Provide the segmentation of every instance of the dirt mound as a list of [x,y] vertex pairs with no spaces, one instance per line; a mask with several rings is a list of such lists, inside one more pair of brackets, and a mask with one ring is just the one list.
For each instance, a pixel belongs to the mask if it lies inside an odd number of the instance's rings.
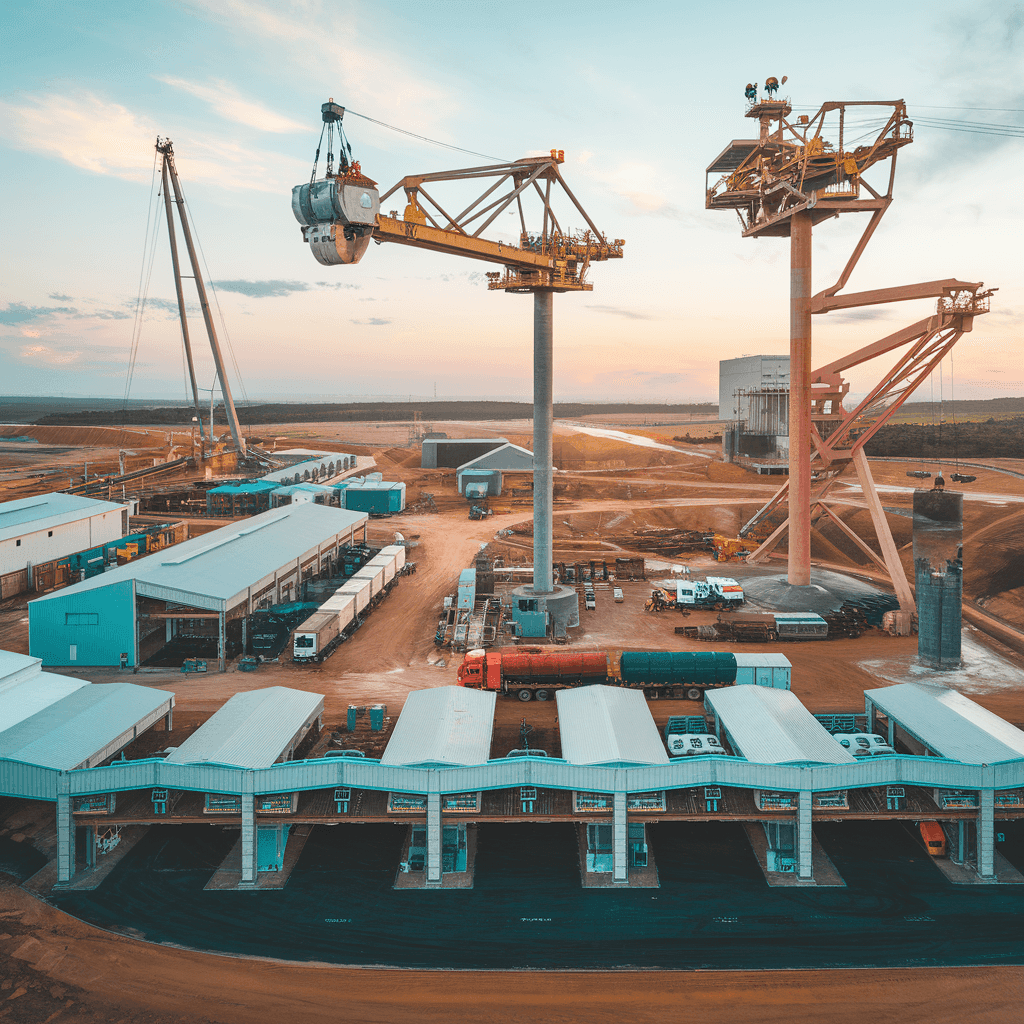
[[714,482],[750,482],[752,477],[756,479],[757,474],[751,472],[736,463],[726,463],[715,461],[710,461],[707,466],[707,478]]
[[9,437],[18,436],[35,438],[40,444],[100,447],[161,447],[166,445],[167,431],[148,432],[136,429],[123,429],[119,427],[66,426],[43,426],[29,424],[0,427],[0,436]]

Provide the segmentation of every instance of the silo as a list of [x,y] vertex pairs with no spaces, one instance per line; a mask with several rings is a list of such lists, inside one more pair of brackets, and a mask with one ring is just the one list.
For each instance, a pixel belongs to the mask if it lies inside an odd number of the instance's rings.
[[915,489],[913,537],[920,662],[935,668],[958,668],[961,663],[962,554],[962,525],[963,497],[961,493],[946,491],[941,487],[941,475],[932,490]]

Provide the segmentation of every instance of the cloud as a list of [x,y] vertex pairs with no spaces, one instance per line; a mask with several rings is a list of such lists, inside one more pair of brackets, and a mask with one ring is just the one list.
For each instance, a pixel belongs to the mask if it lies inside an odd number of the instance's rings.
[[6,310],[0,310],[0,324],[11,326],[55,314],[66,314],[75,315],[79,311],[72,307],[31,307],[16,302],[9,303]]
[[55,301],[68,302],[73,301],[73,297],[66,295],[58,293],[50,293],[47,297]]
[[309,291],[310,287],[307,283],[299,281],[275,280],[237,280],[215,281],[211,283],[222,291],[238,293],[252,298],[279,297],[295,292]]
[[[0,135],[16,148],[59,160],[85,171],[141,183],[150,182],[154,167],[154,142],[158,133],[156,125],[125,107],[88,92],[75,95],[53,93],[24,96],[17,101],[0,100]],[[176,152],[176,164],[186,182],[206,182],[232,189],[263,191],[277,194],[290,191],[291,185],[307,171],[299,161],[245,147],[218,135],[193,133],[186,130],[180,134],[180,152]]]
[[28,362],[45,366],[54,366],[65,365],[77,361],[81,355],[79,350],[61,351],[46,345],[23,345],[20,354],[22,359]]
[[685,213],[676,206],[670,203],[666,197],[657,193],[653,193],[630,191],[619,191],[618,195],[627,200],[634,209],[629,212],[650,216],[660,217],[677,220],[689,219],[689,215]]
[[41,332],[27,328],[22,328],[20,332],[22,336],[30,338],[37,338],[41,336]]
[[347,289],[360,289],[362,286],[358,284],[342,282],[326,282],[320,281],[316,283],[317,287],[336,290]]
[[157,80],[186,92],[207,103],[223,118],[253,128],[272,133],[286,133],[309,132],[309,126],[278,114],[261,104],[250,95],[241,93],[233,86],[222,80],[213,80],[209,86],[170,76],[158,75]]
[[352,319],[350,322],[357,325],[374,326],[383,326],[391,324],[393,320],[384,318],[372,317],[364,320]]
[[633,320],[651,320],[660,319],[659,317],[623,307],[606,305],[589,305],[585,308],[598,312],[617,316]]
[[891,318],[891,314],[888,309],[876,308],[866,308],[847,311],[838,311],[829,313],[827,323],[863,322],[872,321],[887,320]]

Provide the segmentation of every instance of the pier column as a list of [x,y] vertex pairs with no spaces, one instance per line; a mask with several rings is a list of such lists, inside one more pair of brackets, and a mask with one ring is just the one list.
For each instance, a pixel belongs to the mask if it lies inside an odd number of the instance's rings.
[[627,835],[628,829],[626,807],[627,794],[623,792],[615,792],[613,796],[613,882],[620,884],[628,883]]
[[243,778],[243,791],[241,795],[241,875],[240,886],[255,886],[257,881],[257,828],[255,814],[254,784],[251,772],[246,772]]
[[426,849],[426,885],[431,886],[440,886],[442,881],[442,860],[441,856],[442,836],[440,792],[431,792],[427,794]]
[[96,838],[97,830],[95,825],[88,825],[85,829],[85,859],[87,868],[92,868],[96,866],[97,859]]
[[534,484],[533,493],[534,541],[533,590],[540,595],[553,592],[552,543],[553,493],[553,450],[552,443],[553,421],[553,292],[544,288],[534,291],[534,401],[533,416]]
[[996,877],[994,865],[994,789],[981,789],[979,793],[979,807],[976,832],[976,841],[977,873],[981,879],[994,881]]
[[790,347],[789,462],[788,583],[795,586],[807,586],[810,582],[811,408],[811,315],[812,219],[809,211],[794,213],[791,219],[791,322]]
[[57,780],[56,818],[58,847],[57,863],[58,869],[57,885],[67,885],[72,879],[75,869],[74,828],[71,810],[70,777],[67,773],[61,773]]
[[798,877],[804,880],[811,880],[813,876],[812,853],[813,849],[812,828],[812,804],[813,796],[810,791],[800,791],[797,820],[796,839],[796,850]]

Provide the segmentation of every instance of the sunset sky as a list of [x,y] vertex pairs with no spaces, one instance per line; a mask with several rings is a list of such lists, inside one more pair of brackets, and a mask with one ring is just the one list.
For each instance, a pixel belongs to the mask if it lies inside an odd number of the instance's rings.
[[[788,239],[743,240],[734,216],[704,210],[705,168],[729,141],[755,135],[756,124],[744,118],[743,85],[783,75],[795,109],[812,113],[824,99],[906,99],[916,140],[900,154],[894,203],[849,285],[850,291],[950,277],[998,287],[992,309],[956,347],[953,370],[957,399],[1024,395],[1021,154],[1024,119],[1024,8],[1018,3],[717,4],[638,2],[265,2],[234,0],[60,3],[12,0],[0,15],[6,57],[0,70],[0,360],[6,393],[123,396],[150,210],[156,135],[169,136],[242,380],[235,397],[531,397],[532,303],[529,297],[488,293],[483,276],[493,265],[396,246],[372,246],[358,267],[320,267],[304,244],[290,209],[291,187],[309,178],[326,97],[389,125],[501,160],[564,149],[563,175],[600,229],[626,241],[626,258],[592,268],[593,292],[555,297],[555,398],[716,402],[719,358],[788,351]],[[185,383],[166,232],[161,222],[130,396],[184,399]],[[490,162],[401,134],[349,113],[344,127],[364,171],[386,189],[407,174]],[[824,363],[924,316],[935,303],[922,301],[815,319],[814,364]],[[849,217],[815,229],[814,290],[834,282],[865,220]],[[209,387],[214,373],[197,308],[192,324],[202,387]],[[487,234],[515,241],[517,220],[503,214]],[[865,391],[881,366],[850,374],[854,393]]]

